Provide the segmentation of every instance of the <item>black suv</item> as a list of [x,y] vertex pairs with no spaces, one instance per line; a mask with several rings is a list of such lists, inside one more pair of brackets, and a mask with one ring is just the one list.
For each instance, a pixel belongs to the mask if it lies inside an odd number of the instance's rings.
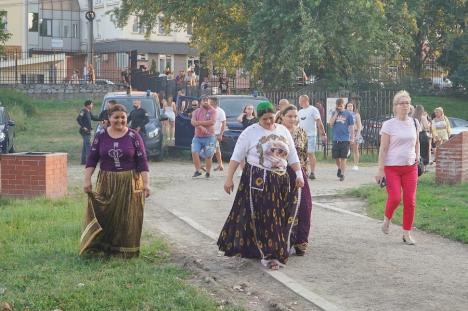
[[133,108],[133,100],[141,100],[141,107],[146,110],[149,116],[149,121],[145,127],[145,134],[142,135],[145,145],[148,158],[152,158],[159,162],[163,157],[163,133],[161,121],[167,120],[167,117],[161,112],[158,98],[149,92],[143,92],[135,91],[128,94],[125,92],[113,92],[106,94],[103,100],[101,111],[103,111],[110,100],[114,100],[119,104],[124,105],[127,109],[129,115]]
[[6,107],[1,106],[0,102],[0,153],[14,153],[15,151],[14,145],[15,129],[15,123],[12,119],[11,120]]

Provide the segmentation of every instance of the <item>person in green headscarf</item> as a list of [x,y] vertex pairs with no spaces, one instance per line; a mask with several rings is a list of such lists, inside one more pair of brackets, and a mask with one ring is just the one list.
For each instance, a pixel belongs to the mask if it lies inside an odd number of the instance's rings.
[[298,193],[293,191],[295,185],[290,185],[290,178],[286,168],[289,164],[293,170],[295,175],[295,184],[299,190],[305,184],[298,157],[291,134],[283,125],[275,123],[275,108],[268,100],[257,104],[257,114],[259,122],[246,128],[239,137],[229,164],[224,189],[229,195],[234,189],[233,175],[240,163],[245,158],[246,162],[232,208],[218,239],[219,250],[224,251],[226,256],[239,256],[247,258],[260,258],[263,265],[275,271],[282,265],[286,263],[289,255],[291,230],[295,220],[299,204]]

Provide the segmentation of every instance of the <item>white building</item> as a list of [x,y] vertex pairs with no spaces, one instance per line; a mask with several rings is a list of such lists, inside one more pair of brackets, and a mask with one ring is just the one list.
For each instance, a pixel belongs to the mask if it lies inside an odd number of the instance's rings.
[[[123,28],[117,28],[114,23],[112,14],[108,14],[109,11],[120,5],[121,0],[94,0],[94,9],[96,16],[94,23],[94,28],[95,50],[97,56],[96,63],[96,70],[110,70],[114,64],[121,69],[129,68],[129,59],[130,52],[136,50],[138,55],[138,67],[145,66],[149,71],[154,59],[156,66],[156,71],[162,73],[168,68],[175,74],[190,67],[195,67],[195,63],[198,63],[198,54],[196,50],[189,47],[190,35],[187,31],[178,29],[173,29],[167,34],[158,22],[158,28],[153,30],[150,38],[145,38],[145,30],[141,26],[137,17],[130,17],[127,25]],[[82,38],[85,43],[87,40],[87,22],[83,14],[83,19]],[[81,8],[87,10],[87,0],[79,0]]]

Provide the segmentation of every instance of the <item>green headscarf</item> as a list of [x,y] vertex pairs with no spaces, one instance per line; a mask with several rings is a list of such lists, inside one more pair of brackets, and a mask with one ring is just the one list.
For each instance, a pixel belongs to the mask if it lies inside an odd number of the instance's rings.
[[256,108],[258,118],[259,118],[265,113],[274,113],[275,111],[274,107],[272,103],[268,101],[263,101],[259,103]]

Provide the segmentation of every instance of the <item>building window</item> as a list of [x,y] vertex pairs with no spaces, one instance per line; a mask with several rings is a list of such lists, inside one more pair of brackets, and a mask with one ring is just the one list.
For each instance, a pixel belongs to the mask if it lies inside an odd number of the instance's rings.
[[159,71],[160,73],[164,73],[165,72],[168,67],[172,73],[173,71],[173,56],[171,55],[160,54],[159,57]]
[[139,17],[135,17],[134,20],[132,29],[133,33],[137,33],[140,34],[144,33],[144,30],[141,24]]
[[38,32],[38,27],[39,25],[38,21],[39,21],[38,17],[38,13],[28,13],[28,26],[29,32]]
[[8,28],[7,11],[0,11],[0,15],[1,13],[2,15],[0,19],[0,30],[1,30],[5,32],[9,29]]
[[72,30],[71,37],[74,38],[78,38],[78,23],[73,23],[72,26]]
[[62,31],[61,33],[62,27],[62,21],[60,20],[52,20],[52,36],[55,38],[61,38],[62,36]]
[[101,37],[100,26],[101,20],[97,20],[95,21],[96,29],[96,39],[100,39]]
[[129,57],[127,53],[116,53],[116,62],[117,67],[121,69],[125,69],[128,68],[129,61]]
[[163,20],[162,17],[159,17],[158,20],[158,34],[164,35],[168,33],[166,32],[163,24]]
[[47,37],[51,37],[52,35],[52,20],[50,19],[41,19],[40,24],[40,36]]
[[187,30],[186,30],[188,35],[192,35],[193,33],[193,25],[192,23],[188,23],[187,26]]

